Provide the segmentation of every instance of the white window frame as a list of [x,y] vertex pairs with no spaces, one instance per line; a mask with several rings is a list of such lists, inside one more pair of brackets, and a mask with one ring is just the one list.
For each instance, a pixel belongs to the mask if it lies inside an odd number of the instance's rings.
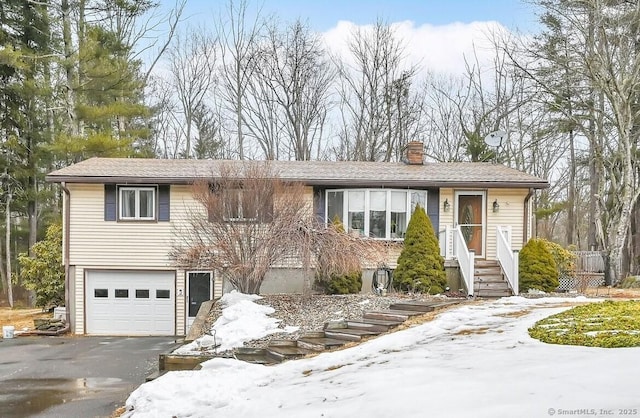
[[[238,204],[238,207],[235,208],[240,217],[224,217],[224,220],[228,222],[255,222],[259,219],[256,217],[245,217],[243,205],[245,191],[241,188],[235,188],[231,189],[227,189],[226,193],[235,193]],[[226,204],[228,206],[227,196],[222,195],[226,199],[223,203],[223,210],[227,210]]]
[[370,236],[370,192],[386,192],[386,206],[385,237],[376,237],[373,239],[392,241],[404,241],[403,237],[391,237],[391,198],[392,192],[402,192],[406,194],[406,223],[404,227],[405,232],[414,209],[412,202],[412,193],[418,192],[424,193],[425,199],[424,203],[426,207],[428,196],[427,190],[419,189],[381,189],[371,188],[369,189],[358,188],[354,189],[329,189],[325,190],[325,224],[330,224],[333,220],[328,218],[328,194],[332,192],[342,192],[343,199],[342,220],[344,226],[347,231],[351,233],[351,227],[348,223],[349,205],[349,196],[350,192],[365,192],[364,219],[364,236]]
[[[157,200],[158,196],[157,187],[153,186],[126,186],[118,186],[118,219],[126,221],[153,221],[157,219]],[[150,191],[153,193],[151,213],[149,217],[140,215],[140,191]],[[128,217],[123,215],[123,206],[124,202],[123,195],[123,191],[135,191],[134,200],[135,198],[134,216]]]

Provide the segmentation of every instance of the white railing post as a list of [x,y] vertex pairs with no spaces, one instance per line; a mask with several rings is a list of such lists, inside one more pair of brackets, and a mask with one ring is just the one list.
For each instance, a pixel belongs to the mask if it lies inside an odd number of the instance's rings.
[[505,236],[508,231],[497,225],[496,230],[496,257],[504,272],[508,282],[515,296],[519,293],[519,279],[518,275],[519,263],[519,255],[517,251],[512,251],[510,244],[510,240]]
[[470,297],[474,295],[474,273],[475,251],[470,251],[467,246],[463,235],[459,227],[453,229],[453,254],[454,258],[457,258],[460,270],[467,289],[467,293]]
[[519,251],[514,249],[513,253],[514,265],[513,278],[514,276],[513,286],[512,284],[514,295],[518,295],[519,293]]

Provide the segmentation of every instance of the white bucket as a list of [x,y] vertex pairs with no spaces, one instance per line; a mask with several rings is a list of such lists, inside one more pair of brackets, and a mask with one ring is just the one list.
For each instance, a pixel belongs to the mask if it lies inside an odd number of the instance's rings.
[[15,328],[14,326],[4,326],[2,327],[3,337],[5,339],[9,339],[14,338],[14,334]]

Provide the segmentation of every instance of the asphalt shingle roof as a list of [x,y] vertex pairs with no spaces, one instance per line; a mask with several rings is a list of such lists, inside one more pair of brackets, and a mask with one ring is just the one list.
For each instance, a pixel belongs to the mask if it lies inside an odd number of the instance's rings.
[[[272,170],[285,180],[300,181],[313,185],[340,186],[465,187],[517,187],[546,188],[550,184],[545,180],[499,164],[462,162],[450,163],[426,163],[422,165],[410,165],[400,162],[310,161],[271,161]],[[88,183],[141,183],[188,184],[198,179],[215,177],[222,165],[262,164],[266,162],[248,162],[220,160],[148,159],[124,158],[92,158],[82,162],[60,169],[49,174],[46,179],[51,182]]]

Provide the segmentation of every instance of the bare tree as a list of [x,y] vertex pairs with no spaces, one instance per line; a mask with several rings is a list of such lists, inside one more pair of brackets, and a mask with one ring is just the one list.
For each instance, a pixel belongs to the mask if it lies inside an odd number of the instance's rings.
[[288,141],[288,157],[297,160],[310,160],[314,144],[320,140],[329,107],[329,94],[335,72],[326,57],[319,36],[311,32],[308,26],[297,20],[282,32],[274,21],[268,28],[267,41],[261,52],[257,67],[259,76],[264,80],[263,85],[271,91],[273,103],[281,109],[281,122]]
[[[402,149],[408,139],[406,132],[411,130],[410,123],[420,119],[412,115],[415,111],[411,90],[412,80],[417,70],[414,66],[406,65],[403,46],[396,36],[391,26],[379,20],[372,28],[360,28],[354,31],[349,42],[350,56],[344,60],[336,59],[338,65],[341,121],[340,140],[340,158],[370,161],[384,160],[389,161],[402,155]],[[348,65],[347,60],[354,62]]]
[[[562,106],[557,106],[563,117],[589,141],[590,173],[598,180],[591,182],[590,193],[596,204],[591,206],[595,223],[599,225],[601,246],[609,255],[609,277],[614,283],[620,281],[629,267],[624,262],[624,252],[627,245],[632,211],[640,195],[640,183],[637,154],[639,116],[637,108],[640,79],[640,49],[637,44],[640,16],[640,4],[636,2],[588,0],[580,2],[563,0],[542,0],[537,3],[544,8],[543,21],[548,39],[562,46],[551,51],[562,51],[561,55],[549,53],[549,42],[537,44],[538,48],[529,48],[531,55],[538,60],[532,65],[519,66]],[[566,68],[562,79],[552,78],[553,83],[538,72],[542,59],[546,68]],[[562,81],[565,88],[557,88]]]
[[220,45],[222,67],[221,78],[222,88],[220,92],[230,111],[234,115],[237,140],[237,154],[239,159],[245,159],[244,121],[246,112],[245,104],[249,82],[253,76],[255,69],[256,50],[263,26],[259,9],[254,19],[249,21],[247,16],[249,4],[246,0],[229,0],[227,6],[227,21],[222,21],[218,27],[218,37]]
[[216,82],[214,73],[216,54],[216,43],[206,32],[204,28],[195,30],[190,30],[184,38],[177,36],[175,45],[169,51],[170,67],[173,88],[176,93],[184,120],[185,147],[183,152],[184,158],[190,158],[192,154],[193,131],[194,119],[198,110],[203,108],[207,96]]
[[331,271],[352,271],[354,260],[380,259],[382,251],[377,250],[380,244],[376,241],[359,239],[318,224],[315,220],[307,195],[307,189],[303,184],[281,180],[269,162],[226,162],[219,165],[219,171],[212,173],[211,179],[200,181],[194,185],[193,193],[195,200],[204,210],[194,210],[188,218],[185,230],[177,232],[178,241],[174,246],[171,256],[178,265],[193,268],[207,268],[222,272],[235,288],[244,293],[258,293],[267,272],[277,262],[287,259],[297,261],[307,272],[315,259],[331,259]]

